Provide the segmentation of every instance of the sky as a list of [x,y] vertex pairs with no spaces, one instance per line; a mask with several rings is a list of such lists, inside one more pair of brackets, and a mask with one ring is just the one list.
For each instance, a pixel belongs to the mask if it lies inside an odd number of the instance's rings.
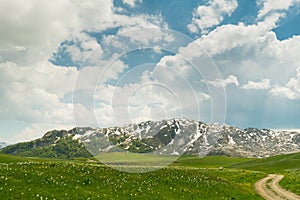
[[224,123],[242,128],[251,127],[277,129],[300,129],[300,25],[300,0],[197,0],[190,1],[176,0],[55,0],[47,2],[35,0],[18,1],[0,0],[0,141],[15,142],[31,140],[42,136],[46,131],[56,129],[68,129],[78,126],[107,127],[152,120],[175,118],[187,118],[212,123]]

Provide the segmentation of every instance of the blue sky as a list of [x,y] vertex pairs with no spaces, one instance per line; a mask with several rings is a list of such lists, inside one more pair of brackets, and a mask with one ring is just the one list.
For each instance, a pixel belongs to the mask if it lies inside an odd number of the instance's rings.
[[202,0],[194,1],[172,0],[118,0],[64,1],[56,0],[50,3],[41,4],[36,0],[18,3],[5,0],[1,2],[0,23],[2,30],[0,34],[0,140],[12,142],[28,140],[42,136],[45,131],[55,129],[67,129],[76,126],[111,126],[147,120],[159,120],[164,118],[183,117],[208,122],[219,122],[243,128],[252,127],[278,129],[300,129],[300,64],[298,53],[300,49],[300,0],[283,1],[279,0]]

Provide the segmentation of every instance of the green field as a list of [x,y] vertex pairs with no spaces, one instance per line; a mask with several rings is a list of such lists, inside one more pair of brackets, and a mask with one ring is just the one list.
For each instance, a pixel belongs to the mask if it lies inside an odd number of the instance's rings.
[[[253,185],[258,180],[266,176],[271,171],[284,173],[287,176],[281,181],[285,186],[295,192],[299,192],[299,180],[300,178],[298,168],[294,168],[299,160],[296,159],[299,154],[282,156],[265,159],[250,159],[232,158],[216,156],[201,158],[193,156],[184,156],[172,164],[165,168],[156,171],[145,173],[129,173],[118,171],[96,162],[86,162],[88,159],[64,160],[60,160],[33,158],[23,158],[0,154],[0,199],[263,199],[255,193]],[[278,162],[278,167],[273,169],[269,162]],[[290,167],[288,170],[282,162],[288,162]],[[119,158],[123,156],[120,154],[115,156]]]
[[234,165],[230,166],[233,168],[241,168],[246,169],[263,171],[267,171],[271,173],[275,173],[279,171],[294,170],[299,169],[300,167],[300,153],[293,153],[295,154],[280,155],[262,159],[254,159],[250,160],[247,162],[238,163]]
[[114,165],[118,164],[129,165],[151,165],[149,166],[164,165],[169,164],[176,160],[177,158],[176,156],[164,155],[160,155],[144,153],[140,153],[122,152],[114,152],[110,153],[106,153],[96,156],[97,159],[104,163]]
[[295,154],[281,155],[280,155],[268,158],[260,159],[255,159],[247,162],[239,163],[234,165],[228,166],[231,168],[235,168],[251,170],[262,171],[269,173],[274,173],[281,174],[285,175],[285,177],[280,183],[283,187],[299,195],[300,195],[300,153],[293,153]]
[[201,158],[197,157],[198,156],[185,155],[181,157],[171,165],[180,166],[190,167],[205,168],[210,168],[227,167],[232,165],[239,164],[249,161],[253,160],[255,159],[247,158],[235,158],[223,156],[209,156]]

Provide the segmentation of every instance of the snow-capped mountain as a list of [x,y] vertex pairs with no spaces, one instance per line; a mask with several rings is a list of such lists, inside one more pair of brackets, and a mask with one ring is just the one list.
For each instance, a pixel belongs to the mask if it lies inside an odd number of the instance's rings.
[[205,137],[198,149],[200,154],[207,154],[211,147],[209,143],[215,143],[217,138],[212,134],[214,130],[209,130],[210,135],[205,134],[208,130],[208,126],[201,122],[184,119],[171,119],[173,120],[152,121],[148,121],[137,124],[130,124],[122,127],[104,128],[103,129],[77,128],[78,134],[74,136],[74,139],[79,139],[94,156],[102,152],[125,151],[140,153],[145,153],[152,152],[156,154],[172,154],[179,155],[185,152],[198,140]]
[[[13,154],[30,155],[33,153],[37,156],[35,148],[44,153],[41,149],[47,149],[48,154],[51,152],[49,157],[57,157],[58,152],[63,155],[64,151],[70,157],[74,157],[78,156],[83,157],[90,156],[84,148],[85,147],[91,154],[96,155],[103,152],[128,151],[141,153],[170,154],[179,155],[185,153],[202,156],[207,155],[225,155],[239,157],[263,157],[300,151],[300,133],[293,131],[274,131],[266,129],[261,129],[251,128],[243,129],[221,124],[204,124],[206,123],[185,119],[169,119],[171,120],[152,121],[148,121],[136,124],[131,124],[120,127],[102,128],[95,128],[85,127],[77,128],[67,131],[51,131],[47,133],[41,138],[30,143],[23,143],[10,146],[3,149],[4,152]],[[24,144],[27,144],[28,148],[24,148]]]
[[[184,153],[200,155],[225,155],[239,157],[266,157],[274,155],[289,153],[300,151],[300,132],[278,131],[274,131],[266,129],[259,129],[253,128],[241,129],[227,125],[217,124],[206,124],[202,122],[184,119],[173,119],[171,120],[164,120],[155,122],[149,121],[138,124],[131,124],[123,127],[119,127],[99,129],[90,129],[87,131],[83,128],[79,128],[78,136],[77,134],[74,139],[80,139],[88,149],[94,155],[103,151],[115,151],[122,149],[134,152],[152,152],[162,154],[180,154]],[[100,138],[101,142],[97,142]]]
[[218,154],[223,154],[232,156],[251,157],[266,157],[281,154],[291,153],[300,151],[300,133],[293,131],[275,131],[267,129],[260,129],[252,128],[240,129],[235,127],[227,126],[223,126],[222,134],[220,136],[218,142],[214,147],[213,153]]

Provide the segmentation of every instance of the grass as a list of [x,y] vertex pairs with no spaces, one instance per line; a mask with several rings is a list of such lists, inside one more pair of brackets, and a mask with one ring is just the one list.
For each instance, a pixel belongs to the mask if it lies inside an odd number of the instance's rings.
[[281,155],[275,156],[268,158],[260,159],[256,159],[246,162],[236,164],[228,167],[231,168],[247,169],[250,170],[263,171],[269,173],[273,173],[282,174],[286,177],[280,182],[280,185],[284,188],[293,192],[299,195],[300,195],[300,153],[293,153],[295,154]]
[[[279,183],[285,188],[299,194],[300,192],[299,154],[284,155],[261,159],[232,158],[219,156],[215,156],[200,158],[193,156],[184,155],[174,163],[165,168],[155,171],[147,173],[128,173],[116,170],[95,162],[86,162],[90,159],[80,158],[73,160],[46,159],[38,158],[25,158],[0,154],[0,199],[5,196],[5,199],[263,199],[257,195],[253,187],[255,182],[271,173],[285,174],[285,178]],[[175,157],[134,154],[128,156],[121,153],[115,153],[110,155],[107,154],[99,155],[101,160],[114,163],[146,164],[158,160],[162,163],[171,161]]]
[[17,162],[28,161],[28,159],[22,157],[14,156],[9,155],[0,153],[0,163],[13,163]]
[[107,153],[101,154],[96,156],[97,159],[104,163],[108,164],[112,164],[135,165],[167,165],[171,163],[177,159],[177,157],[176,156],[164,155],[160,155],[144,153],[140,153],[122,152],[113,152],[111,153]]
[[289,171],[284,173],[285,177],[280,183],[285,189],[292,191],[300,196],[300,170],[296,170],[294,171]]
[[238,163],[230,166],[232,168],[239,168],[253,170],[266,171],[270,173],[276,173],[288,170],[299,169],[300,167],[300,153],[293,153],[295,154],[280,155],[262,159],[254,159],[247,162]]
[[81,159],[74,161],[70,161],[32,158],[28,159],[4,155],[0,155],[0,160],[2,160],[0,167],[0,197],[4,197],[7,199],[150,199],[254,199],[261,199],[252,188],[255,181],[265,176],[267,173],[236,169],[208,169],[194,168],[182,166],[172,166],[152,172],[135,174],[117,171],[106,166],[93,163],[88,163]]
[[172,165],[179,166],[191,167],[206,168],[212,168],[227,167],[232,165],[239,164],[249,161],[254,160],[250,158],[235,158],[223,156],[209,156],[201,158],[197,157],[198,156],[187,155],[183,155],[183,156],[173,163]]
[[[111,166],[119,170],[130,172],[135,172],[142,171],[144,172],[153,171],[153,169],[158,169],[168,165],[171,166],[189,167],[200,168],[222,168],[236,164],[238,164],[249,161],[254,159],[244,158],[234,158],[223,156],[211,156],[200,158],[198,156],[188,155],[183,155],[178,160],[178,156],[164,155],[146,154],[136,153],[116,152],[111,153],[107,153],[96,156],[96,158],[102,162]],[[136,168],[139,166],[148,166],[144,168]]]

